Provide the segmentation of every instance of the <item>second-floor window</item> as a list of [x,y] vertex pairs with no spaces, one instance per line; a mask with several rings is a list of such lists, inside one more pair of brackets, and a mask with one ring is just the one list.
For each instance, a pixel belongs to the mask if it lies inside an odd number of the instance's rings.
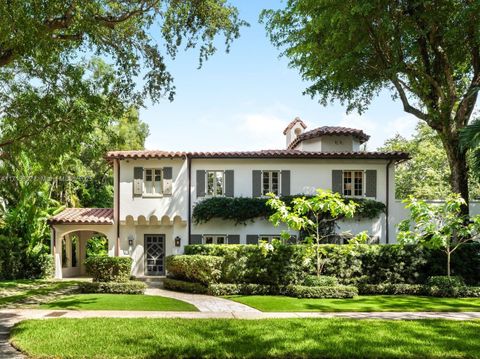
[[276,195],[280,194],[279,193],[280,176],[280,172],[278,171],[262,171],[262,193],[263,195],[267,195],[269,193],[273,193]]
[[156,168],[144,168],[144,194],[151,195],[162,195],[162,169]]
[[343,171],[343,194],[346,196],[364,196],[364,171]]
[[206,192],[207,196],[221,196],[225,194],[225,180],[224,171],[206,171]]

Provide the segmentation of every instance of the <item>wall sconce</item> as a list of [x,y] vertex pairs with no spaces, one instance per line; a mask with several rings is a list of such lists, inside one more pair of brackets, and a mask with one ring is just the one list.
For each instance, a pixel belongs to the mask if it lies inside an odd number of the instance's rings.
[[129,235],[128,238],[128,244],[129,246],[133,246],[134,241],[134,237],[133,235]]
[[180,247],[181,245],[181,238],[178,236],[176,236],[174,240],[175,241],[175,245],[176,247]]

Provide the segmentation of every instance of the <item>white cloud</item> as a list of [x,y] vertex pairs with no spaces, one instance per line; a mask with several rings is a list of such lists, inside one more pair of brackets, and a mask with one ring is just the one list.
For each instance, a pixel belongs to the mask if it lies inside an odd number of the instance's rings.
[[239,126],[238,124],[237,129],[242,135],[243,141],[247,142],[250,147],[254,147],[258,149],[277,149],[285,147],[283,132],[284,128],[288,125],[288,121],[282,119],[274,115],[264,114],[246,114],[238,116]]
[[383,145],[386,140],[396,135],[397,133],[407,138],[411,137],[414,131],[418,121],[415,117],[408,115],[401,116],[390,120],[382,121],[377,120],[375,121],[370,118],[356,114],[348,114],[343,117],[339,124],[339,126],[351,127],[363,130],[366,133],[371,136],[370,139],[367,143],[367,150],[374,150]]

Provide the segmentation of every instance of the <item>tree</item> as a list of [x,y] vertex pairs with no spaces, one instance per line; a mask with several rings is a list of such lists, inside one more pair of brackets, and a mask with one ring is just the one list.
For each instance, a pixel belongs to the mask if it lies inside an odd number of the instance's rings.
[[[340,194],[318,189],[315,196],[309,198],[299,197],[292,200],[293,207],[288,206],[279,198],[270,193],[270,198],[266,203],[275,211],[269,219],[275,227],[282,223],[286,224],[291,229],[297,231],[303,230],[308,233],[306,240],[312,244],[316,259],[316,273],[319,277],[323,268],[322,258],[326,255],[320,246],[328,237],[322,234],[321,228],[329,223],[334,222],[341,218],[353,218],[357,204],[350,200],[347,204]],[[288,239],[290,235],[286,232],[282,232],[282,237]]]
[[[199,47],[200,64],[216,51],[215,40],[217,36],[224,35],[227,51],[233,40],[239,36],[239,28],[247,23],[238,19],[238,10],[223,0],[184,1],[164,0],[93,0],[87,1],[67,0],[34,1],[13,0],[0,2],[0,69],[0,150],[13,145],[34,147],[47,141],[49,135],[54,136],[53,145],[57,141],[68,140],[67,134],[73,137],[89,132],[92,119],[90,111],[96,109],[97,118],[112,116],[112,110],[122,104],[126,107],[133,104],[139,107],[147,96],[154,102],[166,95],[172,100],[175,92],[172,75],[167,70],[165,55],[174,58],[179,49]],[[111,72],[96,73],[102,67],[90,68],[92,56],[100,57],[111,66]],[[143,87],[137,85],[141,80]]]
[[[450,170],[446,154],[438,134],[426,124],[419,122],[411,139],[406,139],[398,134],[392,138],[387,140],[379,150],[386,151],[401,151],[408,152],[412,159],[401,163],[396,166],[395,176],[396,192],[396,198],[405,199],[410,195],[418,199],[429,199],[433,200],[445,198],[452,193],[449,183]],[[471,175],[469,178],[469,190],[470,198],[478,198],[480,195],[480,188],[479,183],[474,171],[471,171]],[[467,153],[467,158],[470,168],[475,161],[472,153]]]
[[318,95],[322,104],[335,99],[347,104],[347,110],[357,109],[360,113],[367,108],[372,98],[385,88],[393,90],[394,97],[400,99],[404,110],[428,124],[438,135],[445,149],[450,169],[450,184],[453,193],[460,193],[466,202],[462,207],[463,213],[468,213],[468,183],[466,150],[459,145],[459,131],[467,125],[475,106],[480,85],[480,2],[455,0],[403,1],[382,0],[378,1],[362,0],[333,1],[329,0],[288,0],[285,9],[263,11],[262,17],[273,44],[283,49],[282,55],[289,58],[291,67],[298,68],[304,80],[311,83],[305,92],[313,97]]
[[446,266],[448,278],[451,274],[451,254],[465,243],[479,238],[480,234],[480,216],[475,216],[468,220],[468,217],[462,214],[462,208],[465,204],[465,200],[458,194],[451,194],[446,198],[445,202],[438,204],[428,204],[424,201],[410,197],[403,202],[410,211],[410,218],[403,221],[399,224],[398,241],[403,244],[418,244],[431,249],[441,249],[446,253],[447,259]]

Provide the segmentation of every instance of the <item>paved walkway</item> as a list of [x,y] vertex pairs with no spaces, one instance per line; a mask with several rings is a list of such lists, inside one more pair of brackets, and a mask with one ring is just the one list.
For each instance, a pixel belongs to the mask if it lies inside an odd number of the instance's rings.
[[260,313],[260,311],[246,305],[222,298],[206,295],[194,294],[170,291],[158,288],[148,288],[145,293],[147,295],[153,295],[171,298],[183,301],[191,304],[198,308],[199,312],[237,312]]

